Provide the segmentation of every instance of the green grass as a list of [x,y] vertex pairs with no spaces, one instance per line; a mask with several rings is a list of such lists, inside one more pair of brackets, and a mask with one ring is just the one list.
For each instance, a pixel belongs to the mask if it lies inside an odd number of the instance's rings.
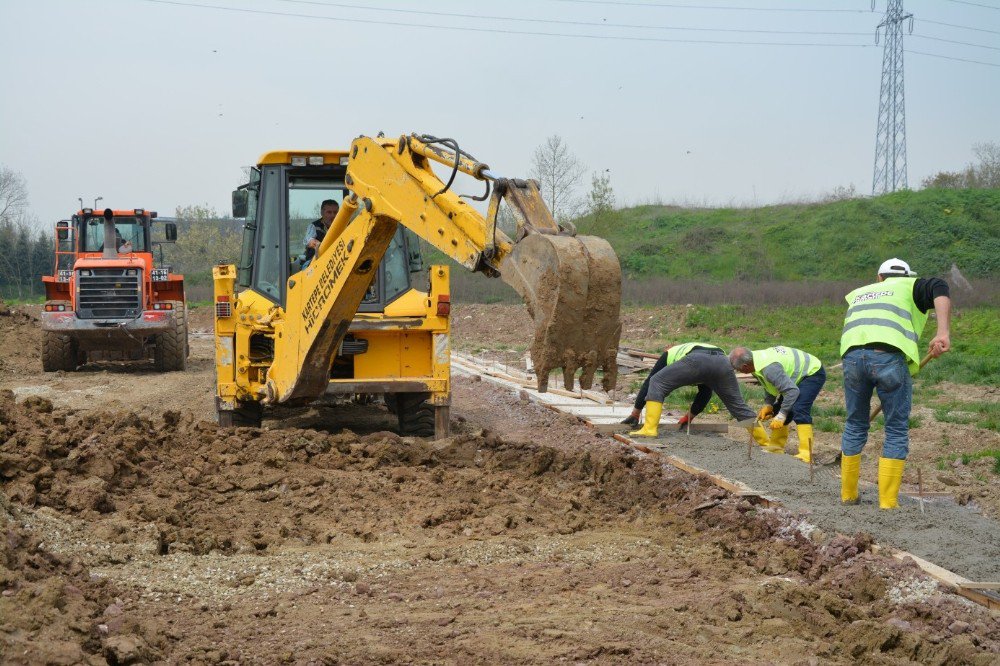
[[[964,465],[968,465],[975,460],[986,458],[994,458],[994,464],[991,471],[995,474],[1000,475],[1000,449],[988,449],[979,452],[959,454],[951,454],[938,459],[937,464],[937,469],[944,470],[951,468],[951,463],[960,458]],[[976,477],[985,480],[985,478]]]
[[10,297],[3,297],[2,301],[8,305],[15,306],[33,304],[41,304],[45,302],[45,295],[39,295],[24,298]]
[[1000,276],[1000,190],[929,190],[903,191],[881,196],[823,203],[789,204],[753,209],[700,209],[653,205],[618,210],[598,217],[588,216],[575,221],[580,232],[606,237],[622,259],[622,268],[631,276],[658,276],[682,279],[737,280],[828,280],[867,279],[886,257],[902,256],[923,275],[946,273],[955,261],[968,278]]
[[[714,306],[693,306],[685,310],[683,322],[665,322],[660,325],[658,340],[622,341],[626,344],[643,346],[651,351],[660,351],[664,341],[701,340],[717,344],[727,350],[739,345],[757,349],[780,344],[801,349],[818,356],[828,367],[839,362],[839,341],[844,315],[844,307],[829,305],[801,306],[769,306],[718,305]],[[938,359],[932,360],[918,376],[914,386],[920,397],[936,395],[930,387],[942,381],[981,385],[1000,385],[1000,356],[995,350],[1000,348],[1000,309],[984,306],[956,309],[953,313],[951,332],[952,350]],[[936,321],[928,321],[921,340],[921,350],[925,349],[936,328]],[[640,315],[659,313],[656,308],[635,308]],[[828,383],[840,380],[829,376]],[[674,332],[679,325],[681,334]]]

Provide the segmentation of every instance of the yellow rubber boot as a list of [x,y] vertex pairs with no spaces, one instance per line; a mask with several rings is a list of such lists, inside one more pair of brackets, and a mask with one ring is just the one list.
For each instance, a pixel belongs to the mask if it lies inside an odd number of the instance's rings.
[[643,426],[640,430],[630,432],[630,436],[649,437],[658,437],[658,428],[663,406],[661,402],[647,401],[645,407],[645,418]]
[[878,475],[879,501],[880,509],[891,509],[898,508],[898,495],[900,488],[905,464],[905,460],[891,459],[880,457]]
[[753,439],[762,447],[767,447],[769,442],[767,432],[760,424],[748,429]]
[[841,455],[841,498],[843,503],[848,504],[858,504],[859,500],[859,492],[858,488],[859,482],[861,459],[861,453],[851,456],[844,454]]
[[797,424],[797,431],[799,443],[798,453],[795,457],[807,463],[810,463],[810,451],[813,440],[813,430],[811,424]]
[[769,453],[784,453],[785,447],[787,443],[788,433],[788,426],[774,427],[772,424],[769,442],[765,449]]

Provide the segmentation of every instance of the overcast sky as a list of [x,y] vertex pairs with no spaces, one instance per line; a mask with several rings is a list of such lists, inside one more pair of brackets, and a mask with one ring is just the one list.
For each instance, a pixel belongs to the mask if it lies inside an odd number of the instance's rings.
[[[811,198],[852,183],[861,194],[870,193],[882,53],[873,36],[882,14],[869,12],[870,0],[641,0],[379,1],[273,0],[0,0],[0,82],[0,163],[24,175],[29,188],[32,212],[47,225],[102,195],[101,206],[151,208],[170,215],[178,205],[206,204],[224,212],[241,170],[269,148],[345,148],[357,134],[420,132],[456,137],[461,145],[504,175],[527,175],[533,148],[558,133],[592,172],[608,169],[620,203],[761,204]],[[972,143],[1000,140],[1000,0],[907,0],[906,9],[915,15],[914,32],[905,41],[908,50],[994,65],[906,53],[907,132],[910,186],[938,170],[960,168],[972,159]],[[732,42],[780,42],[797,45],[746,45]]]

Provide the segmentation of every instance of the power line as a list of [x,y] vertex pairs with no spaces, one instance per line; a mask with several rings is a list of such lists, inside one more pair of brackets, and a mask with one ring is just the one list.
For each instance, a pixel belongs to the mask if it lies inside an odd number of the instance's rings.
[[317,0],[276,0],[279,2],[369,11],[441,17],[519,22],[609,28],[622,28],[633,29],[743,33],[817,35],[836,36],[869,36],[869,32],[847,32],[744,29],[691,27],[676,26],[610,23],[603,21],[579,21],[560,19],[549,19],[457,13],[380,7],[334,2],[324,2]]
[[948,23],[925,19],[921,19],[921,23],[926,23],[943,26],[960,29],[996,34],[1000,34],[1000,31],[960,25]]
[[867,10],[839,8],[786,8],[764,7],[748,7],[721,5],[690,5],[667,3],[653,3],[631,2],[620,0],[551,0],[557,2],[562,2],[584,4],[620,6],[631,6],[653,8],[692,9],[693,10],[725,10],[763,12],[788,12],[811,13],[871,13]]
[[961,41],[953,40],[931,36],[918,34],[912,36],[914,37],[936,41],[941,42],[973,47],[1000,51],[1000,47],[972,43]]
[[287,17],[384,26],[470,32],[588,39],[597,40],[660,43],[680,43],[691,44],[769,46],[870,48],[871,44],[847,43],[743,41],[727,40],[710,40],[586,34],[515,30],[508,29],[441,25],[435,24],[418,24],[380,20],[325,16],[253,9],[184,2],[177,0],[140,0],[150,3],[202,9],[210,9],[240,13]]
[[905,53],[920,55],[942,59],[951,60],[982,65],[994,67],[1000,67],[1000,63],[993,63],[969,59],[943,55],[917,51],[909,49],[905,49]]
[[966,5],[995,10],[1000,11],[1000,7],[992,5],[982,4],[984,3],[971,2],[967,0],[946,0],[953,3]]

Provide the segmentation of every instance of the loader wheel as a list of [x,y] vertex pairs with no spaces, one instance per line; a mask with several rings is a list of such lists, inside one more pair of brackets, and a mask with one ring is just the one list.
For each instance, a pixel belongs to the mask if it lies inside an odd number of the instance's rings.
[[42,360],[43,370],[47,372],[64,371],[75,371],[78,366],[78,358],[79,354],[77,341],[70,337],[52,332],[46,331],[43,333],[42,350]]
[[259,428],[262,423],[262,419],[263,409],[260,403],[251,402],[247,403],[243,403],[235,410],[217,410],[218,422],[221,427],[252,427]]
[[157,371],[182,371],[186,369],[188,337],[186,313],[184,302],[172,301],[174,316],[173,320],[174,324],[173,328],[169,330],[154,336],[154,361]]
[[407,436],[434,437],[435,433],[435,414],[434,407],[427,400],[427,395],[423,393],[401,393],[395,395],[395,407],[394,411],[397,415],[400,433]]

